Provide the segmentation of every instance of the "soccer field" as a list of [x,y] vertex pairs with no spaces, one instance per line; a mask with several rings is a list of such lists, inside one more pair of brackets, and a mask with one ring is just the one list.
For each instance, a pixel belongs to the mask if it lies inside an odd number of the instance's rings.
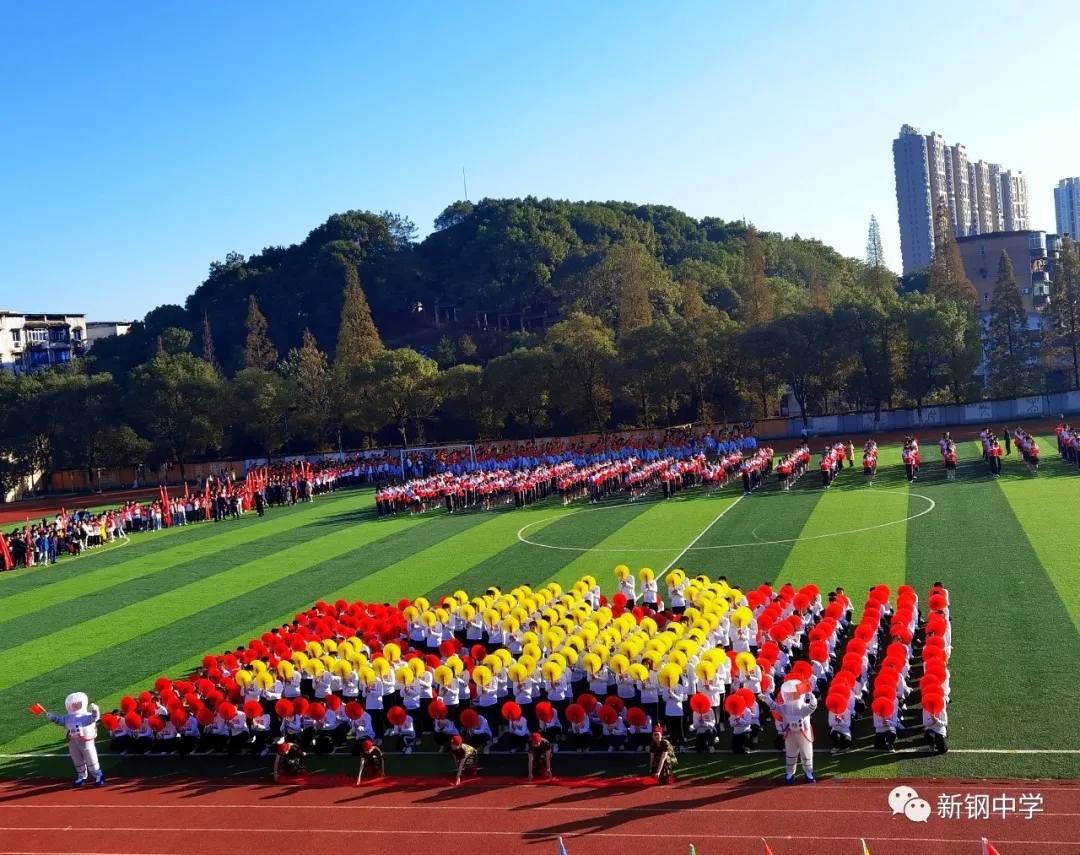
[[[1080,591],[1076,555],[1080,523],[1073,510],[1080,474],[1058,460],[1053,437],[1039,437],[1045,460],[1036,478],[1013,453],[999,479],[989,479],[976,442],[963,445],[959,482],[947,483],[931,443],[920,478],[910,486],[903,480],[898,447],[882,448],[876,485],[866,488],[860,468],[846,470],[826,492],[812,469],[789,494],[773,486],[745,499],[735,485],[708,499],[697,489],[670,501],[563,506],[549,502],[524,510],[377,519],[371,491],[351,491],[232,523],[198,525],[145,535],[60,564],[0,575],[0,754],[26,768],[26,754],[58,751],[63,731],[26,712],[34,701],[56,709],[70,691],[84,690],[106,711],[162,676],[186,675],[206,653],[221,653],[284,621],[319,599],[395,602],[402,597],[428,596],[556,581],[567,587],[584,574],[594,573],[609,596],[616,584],[611,570],[618,562],[659,571],[676,566],[747,588],[764,583],[844,587],[859,612],[869,586],[911,584],[924,602],[932,582],[942,581],[951,591],[953,635],[950,753],[946,758],[861,751],[838,759],[820,755],[820,774],[896,776],[1080,777],[1080,734],[1067,726],[1068,715],[1080,700],[1080,684],[1070,667],[1080,660]],[[724,753],[692,759],[708,775],[776,774],[775,757],[737,758]]]

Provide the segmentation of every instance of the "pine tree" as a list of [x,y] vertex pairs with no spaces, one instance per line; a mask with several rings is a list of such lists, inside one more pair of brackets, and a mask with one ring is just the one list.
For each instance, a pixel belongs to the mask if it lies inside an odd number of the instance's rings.
[[774,304],[772,291],[766,277],[764,250],[757,230],[751,225],[747,231],[745,239],[743,281],[740,293],[742,305],[740,315],[740,319],[744,327],[752,328],[766,324],[774,318]]
[[244,367],[249,368],[257,368],[265,370],[272,370],[278,362],[278,354],[268,336],[268,324],[266,319],[259,308],[255,297],[252,293],[249,297],[246,325],[247,333],[244,355]]
[[685,320],[694,321],[701,317],[705,309],[705,304],[701,294],[701,286],[694,280],[685,280],[680,285],[680,313]]
[[302,432],[315,443],[320,450],[326,447],[326,441],[332,429],[334,398],[325,354],[320,350],[313,334],[305,328],[303,335],[303,344],[297,353],[296,378],[298,390],[297,402],[298,406],[297,420]]
[[1068,366],[1072,389],[1080,389],[1080,252],[1071,238],[1065,237],[1052,282],[1050,286],[1049,304],[1044,314],[1047,344],[1052,363],[1056,363],[1059,356],[1064,358]]
[[370,309],[360,283],[356,265],[348,261],[345,266],[344,300],[341,312],[334,364],[335,372],[345,378],[385,348],[371,317]]
[[831,312],[831,302],[829,294],[820,276],[817,266],[816,265],[812,268],[809,289],[809,299],[811,306],[822,311],[827,312]]
[[990,306],[990,318],[986,334],[986,349],[991,393],[996,397],[1013,397],[1033,391],[1035,356],[1033,338],[1027,327],[1027,321],[1019,288],[1009,256],[1003,251],[1000,258],[997,278]]
[[206,362],[218,373],[220,373],[220,367],[217,363],[211,328],[207,312],[204,310],[204,314],[201,333],[202,347],[202,358]]
[[961,302],[976,303],[978,298],[975,287],[967,278],[959,248],[953,234],[950,214],[946,200],[941,198],[935,216],[935,250],[930,270],[927,292],[940,300],[945,299]]
[[620,338],[624,337],[635,330],[649,326],[654,318],[647,284],[634,268],[632,255],[631,262],[619,286],[616,310],[617,316],[617,333]]
[[873,268],[884,268],[886,267],[879,225],[875,216],[872,215],[869,226],[867,245],[867,265]]

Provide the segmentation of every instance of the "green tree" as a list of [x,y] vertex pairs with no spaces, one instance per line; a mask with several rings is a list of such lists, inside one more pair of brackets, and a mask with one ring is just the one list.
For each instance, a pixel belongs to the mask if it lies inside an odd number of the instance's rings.
[[739,294],[741,302],[740,320],[744,327],[752,328],[766,324],[774,317],[773,291],[770,287],[766,277],[764,250],[757,230],[752,226],[746,231],[742,283]]
[[435,351],[435,357],[441,368],[446,369],[457,363],[457,349],[453,340],[445,334],[439,341]]
[[82,469],[88,475],[88,483],[93,483],[96,469],[110,465],[105,461],[109,454],[104,438],[113,435],[110,429],[122,420],[120,391],[109,374],[84,375],[72,374],[66,378],[59,402],[67,416],[62,425],[58,437],[59,462],[63,468]]
[[326,356],[319,348],[315,336],[308,330],[304,330],[303,344],[291,361],[296,388],[296,426],[298,433],[306,438],[319,450],[327,449],[330,437],[335,436],[335,416],[338,411],[338,403],[334,398],[334,390],[331,373]]
[[976,289],[967,277],[960,252],[953,233],[950,214],[946,200],[942,198],[935,213],[935,248],[928,279],[927,292],[940,300],[954,300],[958,302],[975,304],[978,300]]
[[385,349],[372,318],[370,309],[360,282],[356,265],[347,262],[344,267],[345,274],[344,300],[341,312],[335,354],[335,370],[340,371],[343,376],[349,376],[366,362]]
[[634,330],[619,340],[619,348],[623,394],[634,406],[638,414],[638,424],[647,427],[657,422],[659,417],[668,417],[676,409],[682,378],[680,370],[682,352],[672,325],[667,319],[659,318],[648,326]]
[[163,330],[158,339],[158,351],[156,355],[177,355],[190,352],[193,337],[189,330],[176,327],[170,327]]
[[845,304],[835,310],[837,337],[843,346],[842,350],[852,361],[855,367],[849,378],[849,390],[872,409],[876,418],[880,418],[881,409],[892,401],[901,353],[902,338],[898,333],[897,306],[892,302],[871,299],[862,302]]
[[811,306],[816,310],[827,313],[831,311],[831,298],[816,266],[812,272],[809,290],[809,301]]
[[229,385],[231,406],[230,410],[234,419],[233,426],[262,454],[270,456],[283,447],[289,438],[287,416],[297,398],[297,390],[294,383],[276,372],[257,367],[249,367],[238,372]]
[[438,374],[439,396],[441,400],[440,415],[461,425],[463,430],[471,432],[474,439],[490,436],[493,430],[493,412],[490,401],[483,388],[482,378],[483,372],[479,365],[459,364]]
[[250,294],[248,300],[248,309],[245,328],[247,332],[243,361],[244,367],[250,369],[259,369],[265,371],[270,371],[274,369],[278,361],[278,353],[268,335],[268,324],[266,318],[259,309],[255,294]]
[[999,260],[998,272],[990,305],[990,317],[986,332],[986,351],[990,392],[995,397],[1013,397],[1036,391],[1037,356],[1032,335],[1027,328],[1027,319],[1019,288],[1009,256],[1003,251]]
[[612,398],[610,379],[617,354],[614,343],[614,333],[598,318],[577,311],[549,329],[546,340],[552,354],[551,376],[557,405],[578,426],[602,431],[609,415]]
[[1051,358],[1056,362],[1062,356],[1067,365],[1072,389],[1080,389],[1080,253],[1075,243],[1065,236],[1050,288],[1049,303],[1043,315]]
[[899,380],[906,395],[914,401],[921,419],[923,404],[939,390],[948,388],[950,381],[949,363],[950,354],[962,352],[968,323],[966,309],[954,301],[938,301],[931,295],[924,295],[916,292],[906,295],[902,302],[900,314],[904,338],[903,362]]
[[672,323],[679,354],[677,368],[682,378],[677,387],[686,390],[690,399],[692,418],[702,422],[711,422],[716,417],[727,418],[730,403],[748,383],[743,383],[740,373],[746,366],[745,354],[740,352],[740,334],[738,326],[726,314],[709,305],[705,307],[700,317],[682,323],[676,318]]
[[442,390],[438,382],[439,374],[437,363],[408,348],[382,351],[361,368],[362,380],[373,391],[364,404],[375,414],[372,419],[381,419],[382,424],[392,424],[397,429],[403,444],[408,444],[408,427],[413,425],[418,440],[422,441],[424,424],[433,418],[442,400]]
[[530,441],[535,439],[536,430],[549,424],[548,415],[550,387],[551,353],[543,348],[517,348],[508,354],[493,359],[484,366],[482,384],[490,399],[497,419],[509,418],[528,427]]
[[772,371],[787,383],[801,410],[804,426],[808,425],[808,417],[819,411],[832,379],[831,375],[836,363],[836,336],[832,316],[821,309],[813,309],[808,312],[782,317],[761,328],[758,346],[762,349],[766,359],[772,359]]
[[194,456],[201,454],[210,448],[219,448],[222,440],[222,380],[207,362],[188,353],[157,357],[137,367],[130,376],[128,402],[131,414],[154,445],[160,459],[178,462],[182,479],[186,477],[186,464]]
[[982,393],[982,383],[976,378],[975,374],[983,360],[982,325],[977,308],[972,304],[954,303],[963,319],[964,326],[962,339],[958,346],[954,343],[947,356],[948,383],[953,403],[959,405],[967,401],[978,400]]
[[220,367],[217,361],[213,339],[212,330],[207,312],[204,311],[203,315],[201,331],[202,359],[208,364],[217,372],[220,373]]

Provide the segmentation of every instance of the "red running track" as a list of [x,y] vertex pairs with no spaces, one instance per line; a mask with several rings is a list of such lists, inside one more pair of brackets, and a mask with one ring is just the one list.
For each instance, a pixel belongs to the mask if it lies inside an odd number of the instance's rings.
[[373,786],[331,786],[335,780],[296,785],[156,779],[113,781],[106,788],[74,790],[66,783],[0,781],[0,853],[78,853],[82,855],[233,855],[282,844],[290,851],[343,852],[474,852],[555,855],[560,836],[569,855],[609,855],[636,847],[649,855],[685,855],[691,842],[699,855],[761,855],[764,836],[775,855],[861,854],[860,837],[874,855],[979,855],[984,836],[1004,855],[1080,852],[1080,784],[934,780],[908,782],[935,807],[940,793],[967,793],[1016,798],[1032,792],[1042,795],[1044,812],[1026,820],[1022,815],[977,820],[932,818],[919,824],[889,810],[886,797],[898,781],[832,781],[789,787],[752,782],[614,788],[572,783],[506,786],[507,782],[482,780],[453,787],[403,779]]

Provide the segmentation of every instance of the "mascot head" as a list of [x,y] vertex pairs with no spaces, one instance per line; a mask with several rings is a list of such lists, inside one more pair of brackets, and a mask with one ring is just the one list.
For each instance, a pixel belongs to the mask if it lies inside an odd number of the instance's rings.
[[81,692],[78,692],[68,695],[65,701],[65,705],[68,712],[73,714],[84,713],[88,710],[88,698],[86,694]]

